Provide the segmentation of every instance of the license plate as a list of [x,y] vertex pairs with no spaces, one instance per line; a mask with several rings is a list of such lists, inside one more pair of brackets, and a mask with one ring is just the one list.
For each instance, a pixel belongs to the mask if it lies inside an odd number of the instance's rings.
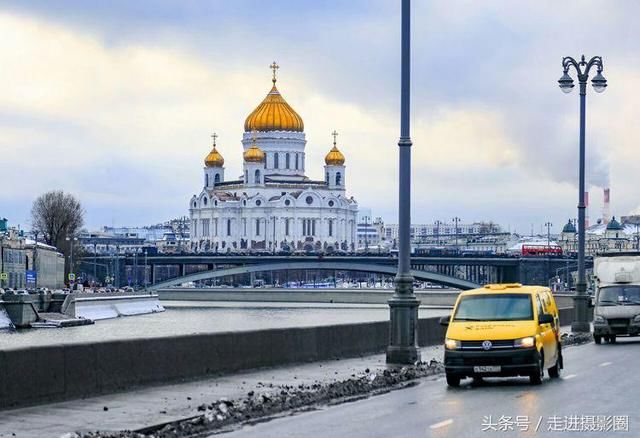
[[474,366],[474,372],[483,373],[487,373],[500,372],[501,370],[501,366]]

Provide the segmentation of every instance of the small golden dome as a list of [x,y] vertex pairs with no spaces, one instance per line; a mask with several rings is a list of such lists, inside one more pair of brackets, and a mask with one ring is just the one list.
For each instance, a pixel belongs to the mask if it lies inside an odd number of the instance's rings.
[[244,152],[243,157],[246,162],[253,162],[257,163],[264,162],[266,157],[265,153],[256,145],[256,133],[254,129],[252,140],[252,146]]
[[339,151],[335,145],[334,146],[326,156],[325,159],[325,163],[328,165],[335,165],[340,166],[344,165],[345,159],[344,155]]
[[224,159],[220,153],[217,150],[216,146],[214,145],[213,149],[211,151],[206,157],[204,161],[206,167],[222,167],[224,164]]
[[304,128],[303,120],[283,98],[276,87],[275,69],[279,68],[275,62],[271,66],[274,72],[272,80],[273,84],[272,88],[265,98],[253,111],[246,119],[244,126],[245,132],[254,131],[291,131],[302,132]]
[[335,130],[332,134],[334,138],[333,147],[330,151],[325,157],[325,161],[326,165],[335,165],[340,166],[344,165],[345,159],[344,155],[338,150],[336,143],[336,138],[338,134]]

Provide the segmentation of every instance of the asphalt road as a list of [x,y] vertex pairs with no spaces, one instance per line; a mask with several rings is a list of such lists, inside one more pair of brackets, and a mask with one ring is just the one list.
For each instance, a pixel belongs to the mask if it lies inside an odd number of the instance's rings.
[[531,386],[526,378],[504,379],[489,379],[477,384],[468,379],[459,388],[453,389],[447,387],[444,377],[423,381],[417,386],[358,401],[298,414],[243,428],[225,435],[231,437],[279,437],[453,437],[560,436],[564,433],[570,436],[640,436],[640,339],[623,339],[616,344],[596,345],[592,343],[564,349],[565,367],[560,380],[552,380],[546,377],[541,386]]

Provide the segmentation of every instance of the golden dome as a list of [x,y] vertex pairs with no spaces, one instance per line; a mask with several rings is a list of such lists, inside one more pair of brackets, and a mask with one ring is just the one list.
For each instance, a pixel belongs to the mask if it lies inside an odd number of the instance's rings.
[[265,98],[253,111],[246,119],[244,126],[245,132],[254,131],[291,131],[302,132],[304,128],[303,120],[283,98],[276,87],[275,69],[279,68],[275,62],[271,66],[274,72],[272,80],[273,84],[272,88]]
[[344,155],[339,151],[336,145],[336,137],[338,134],[335,130],[332,134],[334,138],[333,147],[330,151],[325,157],[325,161],[326,165],[335,165],[340,166],[344,165],[345,159]]
[[340,166],[344,165],[345,159],[344,155],[339,151],[335,145],[334,146],[326,156],[325,159],[325,163],[328,165],[335,165]]
[[222,167],[224,164],[224,159],[220,153],[217,150],[216,146],[214,146],[210,153],[207,155],[204,161],[206,167]]
[[253,142],[251,147],[244,152],[243,157],[246,162],[253,162],[257,163],[264,162],[266,157],[265,153],[256,145],[256,136],[254,130],[253,135]]

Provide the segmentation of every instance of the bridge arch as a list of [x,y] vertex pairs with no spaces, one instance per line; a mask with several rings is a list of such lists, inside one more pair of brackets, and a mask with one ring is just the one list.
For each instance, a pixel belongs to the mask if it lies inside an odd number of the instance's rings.
[[[175,286],[184,283],[236,275],[259,272],[287,270],[320,269],[365,272],[392,275],[397,273],[397,266],[332,261],[310,260],[304,261],[272,263],[249,265],[238,267],[204,271],[174,278],[151,285],[147,288],[152,290]],[[411,273],[416,280],[427,281],[464,290],[476,288],[480,286],[469,281],[429,271],[411,270]]]

